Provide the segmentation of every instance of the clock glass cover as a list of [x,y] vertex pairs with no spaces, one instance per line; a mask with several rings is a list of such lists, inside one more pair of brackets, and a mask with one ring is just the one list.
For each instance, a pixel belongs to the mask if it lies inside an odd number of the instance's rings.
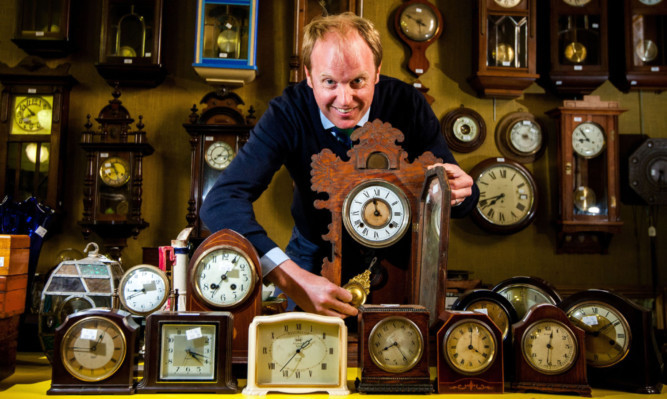
[[145,315],[153,312],[159,309],[166,302],[169,291],[169,283],[168,278],[164,272],[155,266],[146,264],[131,267],[124,275],[119,284],[119,291],[120,301],[127,310],[135,314]]
[[489,368],[496,358],[497,343],[494,335],[487,325],[476,319],[461,319],[450,327],[444,336],[442,345],[443,351],[443,355],[450,367],[463,374],[470,375],[478,374]]
[[[566,15],[561,15],[558,20],[559,28],[558,40],[559,52],[559,63],[563,65],[599,65],[601,61],[600,45],[601,47],[600,15],[592,14],[570,14]],[[579,1],[578,4],[570,4],[573,5],[583,5],[584,1]]]
[[531,120],[521,120],[513,124],[510,129],[509,138],[509,144],[511,148],[520,154],[527,155],[533,154],[540,150],[542,143],[542,131],[539,124]]
[[248,5],[236,4],[230,1],[229,4],[220,4],[220,2],[209,1],[205,3],[203,34],[204,39],[202,43],[203,47],[202,55],[206,58],[231,59],[235,60],[248,58],[248,23],[250,15],[250,8]]
[[121,157],[112,156],[105,159],[101,159],[101,163],[99,173],[103,183],[112,187],[119,187],[124,185],[130,180],[130,169],[128,161]]
[[519,319],[521,319],[525,316],[529,309],[538,304],[545,303],[556,305],[556,301],[546,292],[539,287],[529,284],[518,283],[516,284],[510,284],[497,290],[498,293],[502,295],[512,304],[516,311]]
[[53,99],[53,95],[17,95],[14,102],[13,117],[11,135],[40,134],[45,134],[47,135],[51,133],[52,117]]
[[526,329],[521,344],[522,353],[526,361],[532,368],[541,373],[551,375],[563,373],[572,367],[576,361],[578,354],[577,352],[578,346],[576,338],[573,332],[564,324],[556,320],[548,319],[544,319],[534,323]]
[[218,333],[216,324],[196,323],[191,322],[187,323],[164,323],[160,325],[161,335],[160,334],[161,349],[159,371],[159,380],[168,381],[181,381],[185,380],[204,381],[211,381],[215,379],[216,373],[216,350],[216,338]]
[[384,319],[375,325],[370,334],[369,339],[369,348],[371,359],[382,370],[394,373],[401,373],[410,370],[419,362],[424,352],[424,338],[416,324],[412,321],[404,317],[398,316]]
[[416,41],[426,41],[432,38],[437,32],[438,28],[438,20],[436,15],[434,12],[428,5],[418,3],[407,6],[402,12],[400,16],[400,30],[410,39]]
[[605,157],[601,156],[606,149],[606,134],[601,126],[592,122],[584,122],[575,127],[572,133],[572,145],[574,156],[573,202],[574,206],[573,210],[575,215],[603,215],[608,213],[607,200],[607,186],[605,178],[598,178],[606,175],[607,166]]
[[487,28],[489,33],[488,40],[487,66],[496,67],[528,68],[528,62],[529,58],[528,49],[528,19],[526,16],[504,15],[489,15],[487,21]]
[[235,156],[235,151],[230,145],[223,141],[216,141],[210,145],[206,151],[205,158],[208,165],[212,168],[218,170],[222,170],[228,167]]

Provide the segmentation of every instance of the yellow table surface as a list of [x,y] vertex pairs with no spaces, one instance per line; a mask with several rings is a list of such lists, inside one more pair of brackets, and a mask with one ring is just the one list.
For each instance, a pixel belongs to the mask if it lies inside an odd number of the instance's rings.
[[[15,373],[0,382],[0,399],[22,399],[47,398],[46,392],[50,388],[51,370],[50,364],[44,355],[40,353],[18,353]],[[348,371],[348,387],[352,393],[345,397],[353,397],[370,399],[375,398],[407,398],[411,397],[426,398],[451,398],[470,399],[475,398],[486,399],[498,396],[509,399],[521,398],[526,399],[552,398],[554,399],[579,398],[579,396],[558,395],[534,393],[507,393],[494,395],[488,394],[451,394],[411,395],[361,394],[354,391],[354,382],[358,369],[351,367]],[[624,399],[629,398],[667,398],[667,389],[663,389],[662,393],[653,395],[636,394],[600,389],[593,389],[592,398]],[[200,398],[253,398],[240,393],[231,395],[209,394],[152,394],[132,395],[153,398],[189,398],[193,396]],[[273,398],[328,398],[329,394],[303,394],[299,395],[289,394],[271,393],[266,396]],[[119,395],[52,395],[48,398],[114,397]],[[240,387],[245,387],[245,380],[238,381]]]

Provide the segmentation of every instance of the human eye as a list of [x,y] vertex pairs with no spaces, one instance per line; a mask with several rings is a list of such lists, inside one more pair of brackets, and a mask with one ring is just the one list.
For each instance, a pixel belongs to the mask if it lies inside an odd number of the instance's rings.
[[351,85],[352,87],[357,89],[363,87],[365,83],[365,79],[363,78],[357,78],[353,80],[352,79]]
[[335,82],[334,80],[329,78],[326,78],[322,80],[323,85],[326,87],[331,88],[335,86]]

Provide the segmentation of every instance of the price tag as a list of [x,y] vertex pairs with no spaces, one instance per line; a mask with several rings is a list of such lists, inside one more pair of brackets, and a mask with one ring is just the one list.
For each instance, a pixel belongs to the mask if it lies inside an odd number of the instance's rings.
[[573,67],[575,71],[579,71],[583,70],[583,69],[582,65],[576,65]]
[[421,68],[418,68],[414,71],[418,74],[423,74],[424,72],[425,71]]
[[43,226],[39,226],[35,231],[35,233],[39,235],[39,236],[43,238],[46,235],[47,231]]
[[39,37],[43,37],[45,34],[45,32],[43,31],[36,31],[35,34],[35,36]]
[[590,326],[594,326],[598,324],[598,318],[595,316],[585,316],[582,318],[582,322],[587,325]]
[[128,58],[127,58],[123,60],[124,64],[132,64],[133,62],[133,60]]
[[474,309],[475,312],[481,313],[487,315],[488,315],[488,309],[484,308],[480,308],[478,309]]
[[201,328],[200,327],[196,327],[188,330],[186,330],[186,339],[189,340],[193,340],[199,338],[203,337],[202,336]]
[[583,118],[582,120],[582,117],[575,117],[573,118],[574,122],[582,122]]
[[658,72],[660,71],[660,67],[656,66],[654,66],[650,68],[651,72]]
[[28,88],[28,93],[31,94],[35,94],[37,92],[36,88]]
[[5,265],[5,259],[4,257],[0,257],[0,267],[4,267]]
[[81,339],[90,340],[96,340],[98,339],[97,330],[95,329],[82,328],[80,337]]

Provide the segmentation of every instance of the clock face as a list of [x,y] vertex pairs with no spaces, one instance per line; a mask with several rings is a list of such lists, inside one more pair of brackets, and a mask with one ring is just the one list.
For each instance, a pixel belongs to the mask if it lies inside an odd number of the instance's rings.
[[438,19],[435,13],[427,4],[418,3],[407,6],[402,12],[399,19],[401,31],[410,39],[416,41],[426,41],[432,38],[438,31]]
[[16,96],[13,114],[14,119],[11,134],[51,134],[52,112],[53,96],[42,96],[34,95],[32,96]]
[[475,169],[473,177],[480,190],[480,197],[474,212],[475,221],[484,227],[489,225],[503,229],[507,232],[512,232],[526,226],[535,216],[536,200],[536,186],[528,171],[518,164],[508,162],[500,159],[488,164],[484,167]]
[[201,255],[192,268],[191,277],[193,281],[197,296],[209,305],[218,308],[229,308],[242,303],[253,291],[257,278],[256,266],[244,252],[237,248],[224,246],[213,247]]
[[510,327],[510,322],[508,313],[503,307],[496,302],[489,300],[481,299],[474,302],[467,306],[465,310],[478,312],[486,314],[498,327],[502,333],[503,339],[505,339],[509,333]]
[[416,324],[412,321],[404,317],[397,316],[384,319],[375,325],[369,336],[368,343],[371,359],[382,370],[394,373],[401,373],[410,370],[419,362],[424,352],[424,343],[422,335]]
[[528,155],[536,153],[541,148],[543,140],[542,137],[542,131],[539,125],[535,122],[531,120],[520,120],[513,124],[509,133],[509,144],[512,149],[523,155]]
[[559,321],[551,319],[545,319],[536,322],[527,328],[523,337],[521,344],[522,353],[527,363],[535,370],[541,373],[551,375],[560,374],[571,368],[574,364],[577,358],[577,350],[578,346],[575,335],[569,328]]
[[638,0],[642,3],[646,5],[655,5],[660,3],[664,0]]
[[110,157],[105,159],[101,159],[101,165],[99,169],[99,172],[102,182],[107,185],[113,187],[120,187],[126,184],[130,178],[130,169],[128,161],[120,157]]
[[473,151],[481,146],[485,140],[486,132],[486,128],[484,120],[481,115],[472,109],[461,106],[449,112],[443,117],[441,126],[443,134],[446,140],[448,145],[452,150],[465,153]]
[[605,134],[600,126],[591,122],[584,122],[577,126],[572,133],[572,146],[575,153],[585,158],[593,158],[599,155],[604,150],[606,142],[605,138]]
[[656,59],[659,52],[658,47],[655,42],[649,39],[644,39],[636,42],[635,48],[635,52],[637,56],[643,62],[650,62]]
[[578,7],[583,6],[584,6],[589,3],[590,3],[591,0],[563,0],[563,2],[569,5]]
[[489,368],[494,361],[496,356],[497,345],[494,335],[487,325],[476,319],[462,319],[452,325],[444,336],[442,345],[444,358],[451,367],[462,374],[471,375],[479,374]]
[[160,346],[160,360],[158,380],[169,381],[211,381],[215,379],[217,363],[216,354],[216,338],[218,334],[216,324],[189,322],[187,323],[167,323],[161,324]]
[[373,179],[366,181],[353,188],[346,197],[343,204],[343,222],[348,232],[356,241],[365,246],[379,248],[386,247],[398,241],[408,230],[410,218],[410,207],[407,197],[401,189],[386,181]]
[[496,4],[497,4],[503,7],[508,8],[514,7],[520,3],[521,3],[522,0],[494,0]]
[[145,315],[153,312],[159,309],[166,302],[169,291],[169,284],[168,279],[164,272],[155,266],[149,265],[137,265],[128,270],[119,283],[119,291],[121,303],[131,312],[135,314]]
[[577,64],[582,63],[586,60],[587,54],[587,49],[585,45],[579,42],[571,42],[565,46],[564,51],[565,58],[571,62]]
[[470,142],[476,139],[480,133],[480,129],[477,123],[474,119],[469,116],[463,115],[455,120],[452,128],[452,132],[455,138],[464,143]]
[[[255,353],[249,353],[249,357],[255,358],[254,369],[248,371],[254,373],[255,384],[259,387],[312,387],[314,391],[319,387],[340,386],[342,377],[341,368],[346,367],[345,360],[342,356],[341,342],[346,341],[341,339],[346,330],[341,319],[335,320],[331,317],[326,317],[327,321],[310,316],[295,314],[289,317],[277,318],[275,322],[255,319],[252,325],[250,338],[255,344]],[[257,330],[252,331],[254,325]]]
[[218,170],[222,170],[228,167],[235,156],[235,151],[230,145],[225,142],[221,141],[216,141],[209,146],[207,150],[205,155],[205,159],[208,165],[212,168]]
[[628,323],[623,315],[615,308],[607,304],[596,301],[589,301],[580,303],[567,310],[568,317],[574,324],[585,331],[586,360],[588,365],[601,368],[611,366],[623,360],[628,353],[631,341],[631,331]]
[[67,371],[74,377],[84,382],[101,381],[113,375],[122,366],[126,353],[126,339],[124,334],[117,324],[106,318],[98,316],[91,316],[83,318],[70,326],[63,336],[61,343],[61,358]]
[[529,309],[535,305],[545,303],[556,305],[556,301],[548,294],[538,287],[533,285],[518,283],[508,285],[498,290],[497,292],[505,297],[513,306],[517,313],[518,318],[521,319],[525,316]]

